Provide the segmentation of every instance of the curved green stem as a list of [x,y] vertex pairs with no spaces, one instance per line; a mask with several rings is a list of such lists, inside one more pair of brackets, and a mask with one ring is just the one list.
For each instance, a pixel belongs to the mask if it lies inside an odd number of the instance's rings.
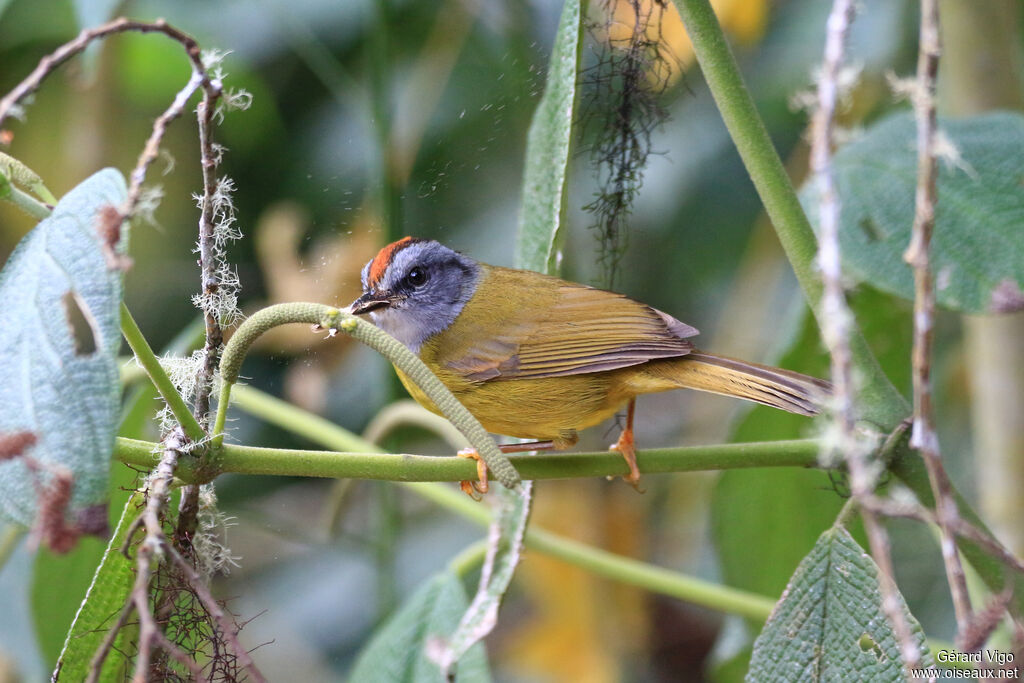
[[10,184],[7,178],[0,174],[0,199],[5,199],[11,202],[20,209],[29,215],[39,220],[47,218],[52,212],[50,207],[36,199],[27,193]]
[[363,431],[363,438],[374,443],[380,443],[383,438],[399,427],[415,427],[431,433],[443,440],[454,450],[466,448],[468,444],[461,432],[445,419],[427,410],[411,399],[403,399],[385,405],[373,418]]
[[469,572],[483,564],[487,552],[488,546],[486,539],[482,539],[473,543],[461,551],[449,561],[448,566],[455,574],[461,578],[465,577]]
[[200,442],[207,436],[173,384],[146,340],[126,305],[122,301],[121,308],[121,325],[122,333],[140,364],[169,407],[175,417],[181,425],[186,435],[194,442]]
[[382,354],[424,392],[447,418],[463,433],[485,463],[495,479],[510,489],[519,483],[519,475],[480,423],[414,353],[382,330],[348,313],[322,304],[298,302],[271,306],[263,309],[249,318],[240,326],[224,349],[220,367],[222,383],[214,431],[219,445],[222,441],[227,407],[230,400],[231,386],[236,382],[246,352],[256,338],[270,328],[287,323],[312,323],[332,331],[341,330]]
[[[809,221],[744,82],[733,54],[708,0],[674,0],[687,31],[711,93],[748,172],[756,188],[807,299],[820,322],[819,304],[823,286],[815,268],[817,242]],[[909,413],[909,405],[884,373],[859,330],[853,327],[850,337],[852,359],[862,378],[858,399],[859,416],[889,431]]]

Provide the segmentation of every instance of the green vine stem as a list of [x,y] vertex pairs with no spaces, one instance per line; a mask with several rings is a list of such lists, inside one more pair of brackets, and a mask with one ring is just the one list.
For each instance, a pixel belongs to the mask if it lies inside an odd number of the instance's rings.
[[[767,597],[703,581],[669,570],[619,556],[537,528],[527,530],[526,543],[528,547],[571,564],[584,567],[599,575],[711,608],[763,620],[770,614],[774,601]],[[385,451],[354,434],[320,417],[250,387],[237,386],[233,395],[235,405],[254,416],[327,447],[360,450],[374,458],[381,458]],[[485,527],[489,522],[489,513],[454,490],[437,483],[404,483],[414,493]],[[154,443],[118,438],[115,448],[116,457],[127,463],[152,466]],[[805,466],[814,466],[819,446],[814,440],[757,444],[739,444],[705,447],[719,451],[719,457],[731,446],[744,446],[766,452],[777,444],[798,450],[805,448]],[[474,557],[477,546],[473,544],[449,564],[467,572],[476,561]],[[452,480],[473,473],[473,464],[461,458],[428,458],[432,460],[455,461],[451,466],[464,468]],[[177,472],[186,482],[195,470],[190,463],[183,463]],[[704,448],[686,448],[680,462],[688,462]],[[951,645],[930,640],[932,650],[951,649]],[[512,461],[525,460],[538,456],[513,456]],[[553,454],[550,459],[570,457],[575,454]],[[647,451],[640,451],[638,458],[643,465]],[[772,466],[766,456],[761,464],[748,466]],[[578,456],[606,456],[605,452]],[[425,456],[392,456],[400,458]]]
[[[533,528],[526,531],[526,545],[540,552],[586,568],[597,574],[714,609],[762,620],[766,619],[775,603],[771,598],[708,582],[610,553],[543,530]],[[395,458],[400,464],[410,458],[434,461],[452,461],[444,467],[459,468],[450,475],[453,481],[475,473],[475,465],[464,458],[388,455],[377,446],[330,422],[249,387],[236,387],[234,398],[236,406],[265,421],[309,439],[327,448],[359,449],[370,462],[386,457]],[[490,521],[490,512],[454,489],[437,483],[404,483],[415,494],[485,527]],[[151,464],[153,443],[119,438],[114,451],[120,459],[142,465]],[[606,453],[580,454],[562,454],[546,456],[512,456],[517,464],[541,458],[554,461],[575,456],[613,457],[616,475],[625,472],[619,455]],[[765,466],[772,464],[766,455],[777,443],[706,446],[709,451],[718,451],[717,459],[732,446],[750,446],[762,464],[749,466]],[[782,442],[803,453],[799,460],[809,466],[814,466],[819,445],[813,441]],[[676,454],[677,462],[682,465],[699,456],[702,448],[664,449],[683,452]],[[175,472],[186,480],[192,471],[189,462]],[[577,464],[565,467],[561,476],[579,476],[576,471]],[[640,451],[637,458],[642,465],[650,451]],[[230,451],[234,447],[226,444],[224,451]]]
[[255,339],[267,330],[282,324],[295,323],[315,324],[327,330],[341,330],[382,354],[424,392],[438,408],[465,436],[487,466],[493,477],[508,488],[515,488],[520,481],[518,473],[480,423],[454,396],[417,356],[399,342],[379,328],[337,308],[315,303],[296,302],[274,305],[260,310],[242,324],[225,347],[220,366],[222,382],[214,430],[218,443],[222,442],[223,432],[232,384],[236,382],[245,354]]
[[121,308],[121,325],[122,333],[138,361],[181,425],[186,435],[194,442],[200,442],[206,438],[206,434],[171,381],[137,324],[126,305],[122,301]]
[[[224,445],[199,472],[186,462],[180,463],[175,475],[187,483],[201,483],[223,473],[334,478],[352,478],[406,482],[434,482],[467,480],[475,476],[475,463],[465,458],[387,453],[368,444],[358,452],[269,448],[229,444]],[[647,474],[764,467],[816,467],[820,442],[809,439],[640,450],[637,455],[640,472]],[[618,453],[602,452],[587,453],[551,453],[540,455],[517,454],[506,457],[515,473],[523,479],[562,479],[601,476],[610,477],[626,475],[629,471]],[[159,453],[153,453],[157,443],[123,438],[116,440],[115,456],[124,463],[151,468],[159,459]]]
[[[757,190],[806,297],[817,318],[822,292],[822,285],[814,264],[817,242],[810,224],[740,73],[737,63],[708,0],[674,0],[693,45],[695,53],[711,93],[748,172]],[[909,412],[908,404],[884,373],[859,330],[855,326],[850,333],[851,357],[862,377],[858,406],[860,417],[878,425],[887,431],[895,427]]]
[[467,447],[465,437],[450,422],[427,410],[411,399],[401,399],[382,407],[363,430],[363,438],[373,443],[379,443],[394,430],[400,427],[414,427],[431,433],[445,441],[451,448],[458,450]]
[[56,204],[57,200],[44,183],[40,176],[21,161],[0,151],[0,175],[4,176],[13,184],[28,188],[38,197],[51,206]]
[[[957,546],[961,552],[994,595],[1012,587],[1011,610],[1018,615],[1024,615],[1024,574],[1006,565],[978,543],[968,538],[957,537]],[[915,452],[898,449],[888,468],[894,475],[903,481],[925,508],[934,509],[935,501],[923,460]],[[995,538],[984,522],[954,488],[953,493],[958,509],[958,513],[963,520],[988,537]]]

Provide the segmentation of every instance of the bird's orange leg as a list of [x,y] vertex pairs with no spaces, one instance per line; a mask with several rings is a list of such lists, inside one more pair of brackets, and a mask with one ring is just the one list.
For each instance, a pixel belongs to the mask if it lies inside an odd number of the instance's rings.
[[623,479],[637,489],[640,477],[640,473],[637,467],[633,426],[636,399],[632,398],[628,405],[626,426],[621,433],[616,443],[608,449],[617,451],[623,456],[630,471]]
[[[463,480],[460,484],[461,490],[475,500],[480,500],[481,494],[486,494],[489,490],[489,484],[487,467],[474,448],[466,448],[457,452],[458,457],[476,460],[477,466],[478,481]],[[537,450],[548,450],[556,448],[555,443],[551,440],[546,441],[538,441],[514,444],[499,445],[499,449],[505,454],[512,453],[527,452]]]

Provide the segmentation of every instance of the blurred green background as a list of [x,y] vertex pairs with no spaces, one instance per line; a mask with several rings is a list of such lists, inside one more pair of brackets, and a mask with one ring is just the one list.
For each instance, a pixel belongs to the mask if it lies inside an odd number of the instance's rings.
[[[253,93],[251,109],[230,114],[214,135],[228,149],[219,172],[235,179],[238,222],[246,236],[229,250],[242,282],[241,307],[248,312],[270,301],[309,299],[345,305],[357,294],[359,269],[382,245],[405,234],[435,238],[485,261],[511,266],[526,133],[540,95],[561,3],[544,0],[406,0],[106,1],[0,0],[0,91],[7,92],[47,53],[81,29],[120,14],[142,19],[163,18],[196,37],[203,47],[225,50],[226,85]],[[483,532],[389,485],[357,482],[345,492],[336,531],[328,529],[332,482],[225,476],[216,483],[222,509],[236,518],[226,537],[240,564],[214,586],[246,624],[243,639],[270,680],[341,680],[376,625],[415,587]],[[616,287],[702,329],[702,348],[824,375],[828,364],[796,285],[677,25],[662,27],[685,71],[662,97],[671,119],[657,130]],[[542,482],[533,523],[626,554],[777,598],[794,568],[843,503],[825,473],[775,470],[646,477],[644,496],[617,481]],[[614,584],[529,552],[487,645],[495,678],[502,681],[732,681],[759,626]],[[24,123],[7,122],[15,138],[7,150],[35,169],[58,196],[104,165],[130,171],[152,124],[190,74],[179,47],[159,35],[114,37],[63,68],[40,89]],[[175,121],[149,179],[165,193],[152,224],[134,225],[125,299],[154,348],[164,346],[197,315],[189,300],[200,282],[193,252],[198,215],[192,195],[201,188],[194,117]],[[806,173],[805,114],[790,105],[821,57],[827,3],[816,0],[724,0],[715,3],[770,132],[798,183]],[[251,383],[360,432],[381,407],[403,395],[387,365],[366,349],[315,342],[301,329],[270,337],[244,366]],[[678,393],[642,399],[637,429],[640,446],[809,436],[808,421],[716,397]],[[885,73],[911,74],[917,49],[915,3],[865,0],[851,34],[850,61],[863,69],[843,122],[853,130],[896,108],[885,83]],[[67,623],[33,624],[24,594],[33,563],[24,547],[0,576],[0,681],[44,678]],[[960,491],[975,498],[968,390],[972,372],[964,360],[959,316],[940,316],[937,385],[940,437]],[[895,522],[892,528],[900,585],[928,634],[949,639],[954,628],[939,556],[927,529]],[[896,385],[909,394],[909,304],[859,285],[853,301],[870,341]],[[598,246],[585,211],[595,189],[591,160],[583,150],[574,158],[564,276],[599,285]],[[237,412],[233,437],[249,444],[310,447]],[[73,615],[89,573],[69,570],[52,589],[53,614]],[[6,256],[34,222],[0,203],[0,254]],[[399,432],[385,445],[404,452],[445,453],[447,447],[423,432]],[[998,31],[1020,52],[1019,5],[1009,2]],[[603,448],[615,438],[613,425],[591,429],[580,448]],[[1018,82],[1014,64],[993,64]],[[584,61],[602,48],[591,38]]]

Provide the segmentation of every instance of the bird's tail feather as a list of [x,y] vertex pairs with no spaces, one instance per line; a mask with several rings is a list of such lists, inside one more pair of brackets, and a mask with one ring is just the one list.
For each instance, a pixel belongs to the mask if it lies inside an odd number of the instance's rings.
[[795,372],[694,350],[671,365],[670,379],[680,386],[749,400],[793,413],[811,416],[818,414],[821,410],[823,402],[831,393],[831,383]]

